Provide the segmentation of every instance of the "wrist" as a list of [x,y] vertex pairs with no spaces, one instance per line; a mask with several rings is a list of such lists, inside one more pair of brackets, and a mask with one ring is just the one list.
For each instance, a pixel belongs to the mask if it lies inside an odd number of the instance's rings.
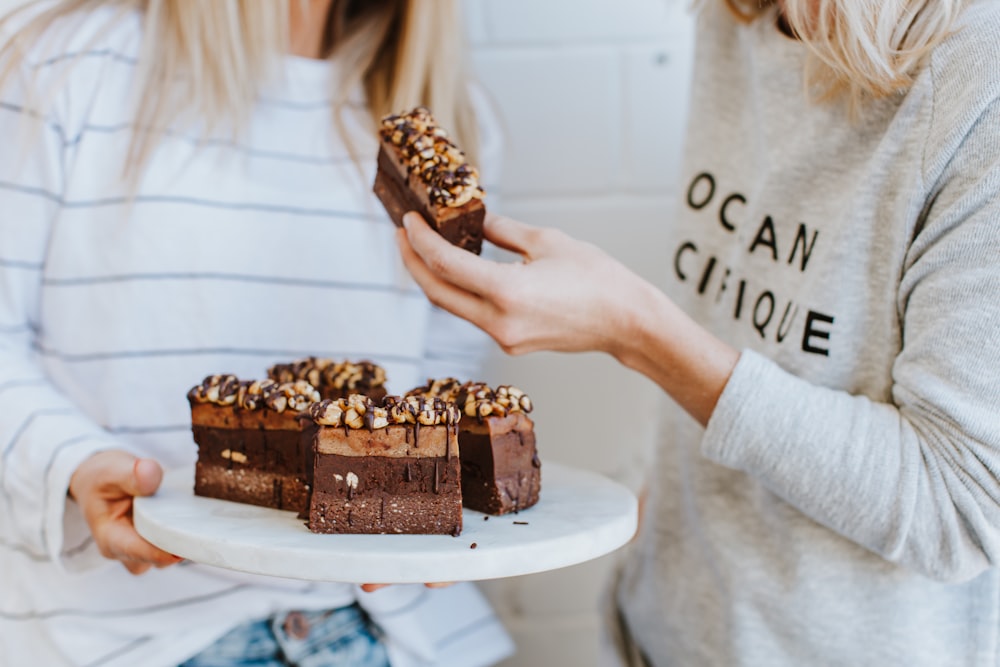
[[648,375],[650,370],[650,360],[663,357],[663,348],[670,345],[669,332],[671,328],[671,310],[676,308],[672,301],[661,291],[649,283],[642,282],[634,293],[634,297],[623,301],[620,315],[614,320],[619,324],[605,351],[627,368]]
[[620,363],[650,378],[702,425],[706,425],[739,358],[739,352],[693,320],[662,292],[650,285],[648,291],[632,301],[634,306],[620,344],[613,354]]

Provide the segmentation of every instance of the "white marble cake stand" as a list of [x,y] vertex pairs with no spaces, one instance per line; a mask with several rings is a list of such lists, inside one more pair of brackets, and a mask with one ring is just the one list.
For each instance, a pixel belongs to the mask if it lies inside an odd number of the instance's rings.
[[154,496],[135,499],[134,526],[144,538],[165,550],[192,561],[245,572],[298,579],[363,583],[410,583],[493,579],[546,571],[580,563],[614,551],[630,539],[637,527],[637,500],[627,488],[596,473],[547,462],[542,467],[542,490],[539,502],[533,508],[499,517],[464,509],[462,534],[458,537],[438,535],[323,535],[311,533],[295,513],[200,497],[193,495],[193,470],[176,470],[166,474],[161,488]]

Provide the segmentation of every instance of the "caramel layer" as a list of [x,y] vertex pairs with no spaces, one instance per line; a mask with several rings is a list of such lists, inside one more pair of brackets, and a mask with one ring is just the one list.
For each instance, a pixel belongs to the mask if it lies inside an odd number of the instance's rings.
[[391,424],[387,427],[373,430],[326,426],[319,427],[314,437],[315,451],[320,454],[332,454],[357,457],[373,456],[382,457],[457,457],[458,453],[457,429],[453,426],[438,425],[434,426],[424,426],[412,424]]
[[280,413],[267,408],[250,411],[235,408],[231,406],[220,406],[210,403],[196,403],[191,406],[192,426],[201,426],[213,428],[234,429],[302,430],[298,417],[300,413],[290,409]]

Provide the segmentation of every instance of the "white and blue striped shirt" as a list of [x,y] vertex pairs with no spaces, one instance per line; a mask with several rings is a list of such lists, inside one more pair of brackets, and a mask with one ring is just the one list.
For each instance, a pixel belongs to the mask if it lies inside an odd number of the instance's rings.
[[[167,469],[191,465],[195,456],[185,392],[208,373],[225,372],[260,378],[270,364],[312,354],[339,359],[371,359],[386,367],[390,391],[402,392],[433,375],[474,376],[484,348],[482,335],[433,308],[401,268],[392,225],[370,192],[376,146],[361,103],[347,109],[344,121],[353,146],[364,159],[360,170],[334,126],[329,100],[336,64],[287,57],[284,81],[269,86],[240,137],[219,136],[199,143],[196,131],[172,130],[161,140],[131,199],[122,166],[134,128],[130,102],[141,38],[140,17],[134,15],[105,31],[111,13],[99,12],[58,28],[0,92],[0,450],[0,665],[168,666],[183,661],[236,624],[284,609],[340,606],[356,599],[354,586],[262,579],[186,563],[136,577],[99,555],[75,504],[66,500],[67,481],[80,462],[100,449],[123,448],[155,458]],[[388,631],[394,664],[421,664],[418,653],[437,653],[442,665],[484,665],[509,653],[510,643],[484,601],[467,585],[433,592],[419,587],[395,587],[357,598]],[[483,153],[497,154],[488,137]]]

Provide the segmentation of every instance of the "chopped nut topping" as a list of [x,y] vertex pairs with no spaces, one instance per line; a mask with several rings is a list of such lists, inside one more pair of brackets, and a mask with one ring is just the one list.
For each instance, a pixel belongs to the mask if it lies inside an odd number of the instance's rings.
[[459,207],[474,199],[482,199],[485,193],[479,184],[478,171],[468,163],[463,152],[449,139],[446,131],[438,125],[428,109],[418,107],[408,112],[386,116],[381,120],[380,133],[382,138],[397,147],[405,162],[409,173],[416,173],[426,185],[431,201],[440,206]]
[[391,424],[449,425],[457,424],[461,416],[457,406],[439,399],[429,398],[388,396],[379,402],[360,394],[353,394],[346,399],[327,399],[309,406],[309,414],[317,424],[325,426],[337,426],[355,429],[367,428],[371,430],[385,428]]
[[243,410],[252,411],[265,407],[280,413],[289,408],[295,411],[305,410],[310,404],[320,400],[319,394],[310,383],[302,381],[279,383],[270,379],[259,381],[240,381],[234,374],[207,376],[201,384],[194,387],[188,392],[189,399],[196,403],[212,403],[222,406],[233,406]]
[[285,364],[277,364],[268,369],[269,378],[281,382],[307,381],[322,393],[326,388],[361,393],[366,393],[385,384],[386,378],[384,369],[371,361],[349,362],[351,361],[335,362],[329,359],[313,357],[307,357]]
[[520,388],[508,385],[501,385],[494,389],[481,382],[473,382],[459,383],[454,377],[429,381],[425,386],[416,388],[407,393],[406,397],[434,397],[457,404],[465,415],[481,420],[492,415],[502,417],[515,412],[530,413],[534,407],[530,399]]

